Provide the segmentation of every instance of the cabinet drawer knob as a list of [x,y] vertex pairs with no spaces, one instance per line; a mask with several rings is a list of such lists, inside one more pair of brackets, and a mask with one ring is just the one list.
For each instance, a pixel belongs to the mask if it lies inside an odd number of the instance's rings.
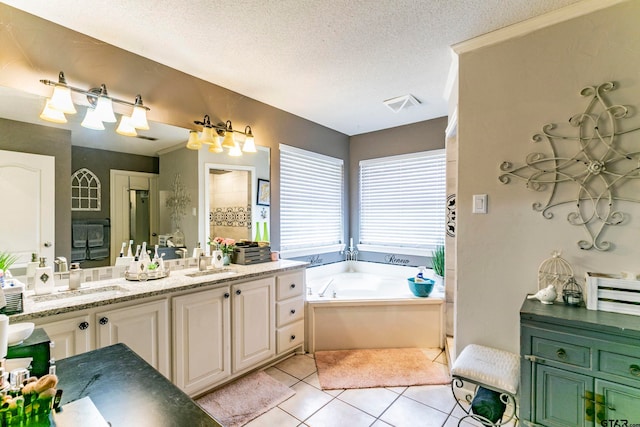
[[635,364],[631,364],[633,365],[630,365],[629,370],[630,374],[637,377],[640,377],[640,366]]
[[295,309],[291,309],[290,311],[290,315],[291,313],[292,315],[296,313],[296,310]]
[[291,341],[294,341],[296,339],[296,335],[291,335]]
[[230,298],[230,293],[226,292],[225,294],[224,292],[224,298],[227,299],[225,298]]
[[296,285],[295,283],[291,283],[290,286],[291,289],[293,289],[297,286]]
[[235,291],[236,296],[237,295],[241,295],[241,289],[240,291],[239,289]]
[[110,320],[106,317],[103,317],[99,319],[99,324],[102,325],[106,325],[109,321]]
[[567,358],[567,354],[565,350],[561,348],[556,351],[556,354],[559,359],[563,359],[563,360]]
[[78,326],[80,330],[84,330],[88,329],[89,325],[90,324],[86,321],[82,321]]

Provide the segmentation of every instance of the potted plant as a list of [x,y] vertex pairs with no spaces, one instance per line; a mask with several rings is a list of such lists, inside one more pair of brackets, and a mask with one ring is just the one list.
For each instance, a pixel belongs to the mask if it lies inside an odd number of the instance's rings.
[[432,268],[434,272],[435,276],[436,286],[440,289],[444,288],[445,265],[445,249],[444,245],[437,245],[432,254]]

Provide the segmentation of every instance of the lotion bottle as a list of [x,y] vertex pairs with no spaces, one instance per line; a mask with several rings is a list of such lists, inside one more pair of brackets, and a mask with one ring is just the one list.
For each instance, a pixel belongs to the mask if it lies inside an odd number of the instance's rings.
[[53,292],[54,288],[54,281],[53,268],[50,266],[46,266],[46,258],[40,257],[39,267],[36,268],[35,275],[35,283],[34,288],[36,296],[37,295],[49,294]]
[[36,269],[39,265],[38,256],[36,253],[32,253],[32,257],[31,261],[27,263],[26,272],[27,289],[33,289],[35,281],[35,275]]
[[414,280],[415,283],[419,283],[424,282],[424,271],[425,267],[419,267],[419,271]]

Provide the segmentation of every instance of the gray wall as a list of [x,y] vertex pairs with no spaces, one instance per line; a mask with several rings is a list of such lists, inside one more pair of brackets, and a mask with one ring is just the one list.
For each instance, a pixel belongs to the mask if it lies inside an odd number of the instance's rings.
[[[351,182],[349,186],[349,194],[350,228],[351,232],[350,236],[356,243],[359,239],[360,206],[359,201],[359,162],[363,160],[440,149],[445,148],[445,139],[444,134],[447,123],[447,117],[443,117],[408,125],[354,136],[350,137],[350,154],[348,171],[351,177]],[[425,257],[367,252],[361,252],[357,255],[359,260],[378,262],[385,262],[389,256],[408,261],[407,265],[415,266],[424,265],[430,265],[430,259]]]

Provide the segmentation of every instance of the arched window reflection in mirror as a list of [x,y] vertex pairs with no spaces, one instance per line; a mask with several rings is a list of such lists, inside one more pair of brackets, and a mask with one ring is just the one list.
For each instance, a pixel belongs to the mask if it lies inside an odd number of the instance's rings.
[[99,179],[93,172],[86,168],[81,168],[74,173],[71,178],[71,201],[72,211],[101,211],[101,184]]

